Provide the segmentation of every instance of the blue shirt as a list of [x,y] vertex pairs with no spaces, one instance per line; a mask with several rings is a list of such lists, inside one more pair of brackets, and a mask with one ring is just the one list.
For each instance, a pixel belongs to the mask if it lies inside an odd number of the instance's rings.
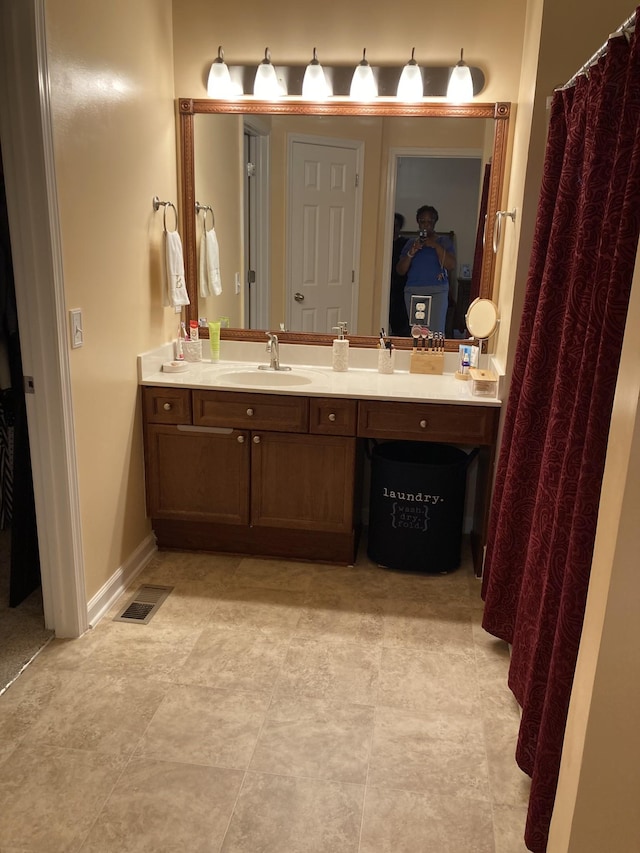
[[[420,287],[440,290],[448,288],[448,275],[447,270],[441,267],[438,253],[435,248],[425,246],[416,253],[412,260],[407,274],[406,287]],[[453,244],[448,237],[441,235],[436,237],[436,242],[446,251],[453,254]],[[401,253],[401,257],[405,257],[414,241],[410,238],[405,245]]]

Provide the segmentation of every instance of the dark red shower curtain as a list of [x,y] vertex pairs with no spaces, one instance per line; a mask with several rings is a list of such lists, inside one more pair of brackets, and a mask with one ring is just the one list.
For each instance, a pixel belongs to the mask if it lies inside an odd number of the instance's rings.
[[532,255],[498,465],[483,583],[484,629],[513,644],[508,683],[523,710],[515,759],[532,780],[525,840],[530,851],[544,853],[554,802],[565,726],[586,601],[610,418],[640,226],[640,51],[637,37],[612,37],[605,56],[571,88],[554,95]]

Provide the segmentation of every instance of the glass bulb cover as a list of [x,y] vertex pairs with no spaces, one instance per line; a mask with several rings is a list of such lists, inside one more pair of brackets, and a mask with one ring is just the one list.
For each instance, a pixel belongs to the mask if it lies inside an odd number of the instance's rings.
[[352,80],[350,90],[350,97],[355,100],[362,101],[374,100],[377,95],[377,87],[372,68],[367,64],[360,64],[355,69]]
[[270,63],[261,63],[257,68],[254,84],[254,96],[258,98],[269,99],[277,99],[281,94],[274,66]]
[[404,101],[417,101],[422,99],[423,95],[423,84],[421,71],[419,65],[410,63],[404,66],[399,82],[397,92],[397,97]]
[[306,67],[302,85],[302,97],[308,100],[325,100],[328,96],[328,87],[322,66],[318,63],[311,63]]
[[473,83],[470,68],[466,65],[457,64],[452,70],[448,85],[447,94],[447,100],[454,103],[464,103],[473,100]]
[[228,66],[223,62],[214,61],[211,66],[208,78],[207,88],[209,97],[216,98],[229,98],[233,96],[232,85]]

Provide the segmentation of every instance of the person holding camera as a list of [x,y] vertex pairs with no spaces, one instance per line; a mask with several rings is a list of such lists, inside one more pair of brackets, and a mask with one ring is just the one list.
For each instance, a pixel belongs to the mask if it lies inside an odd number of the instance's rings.
[[449,272],[455,268],[456,260],[452,242],[449,238],[443,235],[436,235],[435,226],[438,220],[438,212],[433,206],[425,205],[418,209],[416,216],[419,232],[418,237],[406,242],[396,267],[397,275],[406,276],[404,292],[405,305],[411,322],[411,296],[431,297],[431,309],[429,327],[431,331],[444,333],[449,297]]

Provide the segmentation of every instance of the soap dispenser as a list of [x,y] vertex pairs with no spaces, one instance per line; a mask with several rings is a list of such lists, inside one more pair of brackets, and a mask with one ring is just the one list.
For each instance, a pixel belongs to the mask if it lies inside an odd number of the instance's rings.
[[342,321],[332,328],[338,332],[338,337],[333,341],[332,362],[333,371],[346,372],[348,369],[349,341],[345,336],[347,332],[347,323]]

